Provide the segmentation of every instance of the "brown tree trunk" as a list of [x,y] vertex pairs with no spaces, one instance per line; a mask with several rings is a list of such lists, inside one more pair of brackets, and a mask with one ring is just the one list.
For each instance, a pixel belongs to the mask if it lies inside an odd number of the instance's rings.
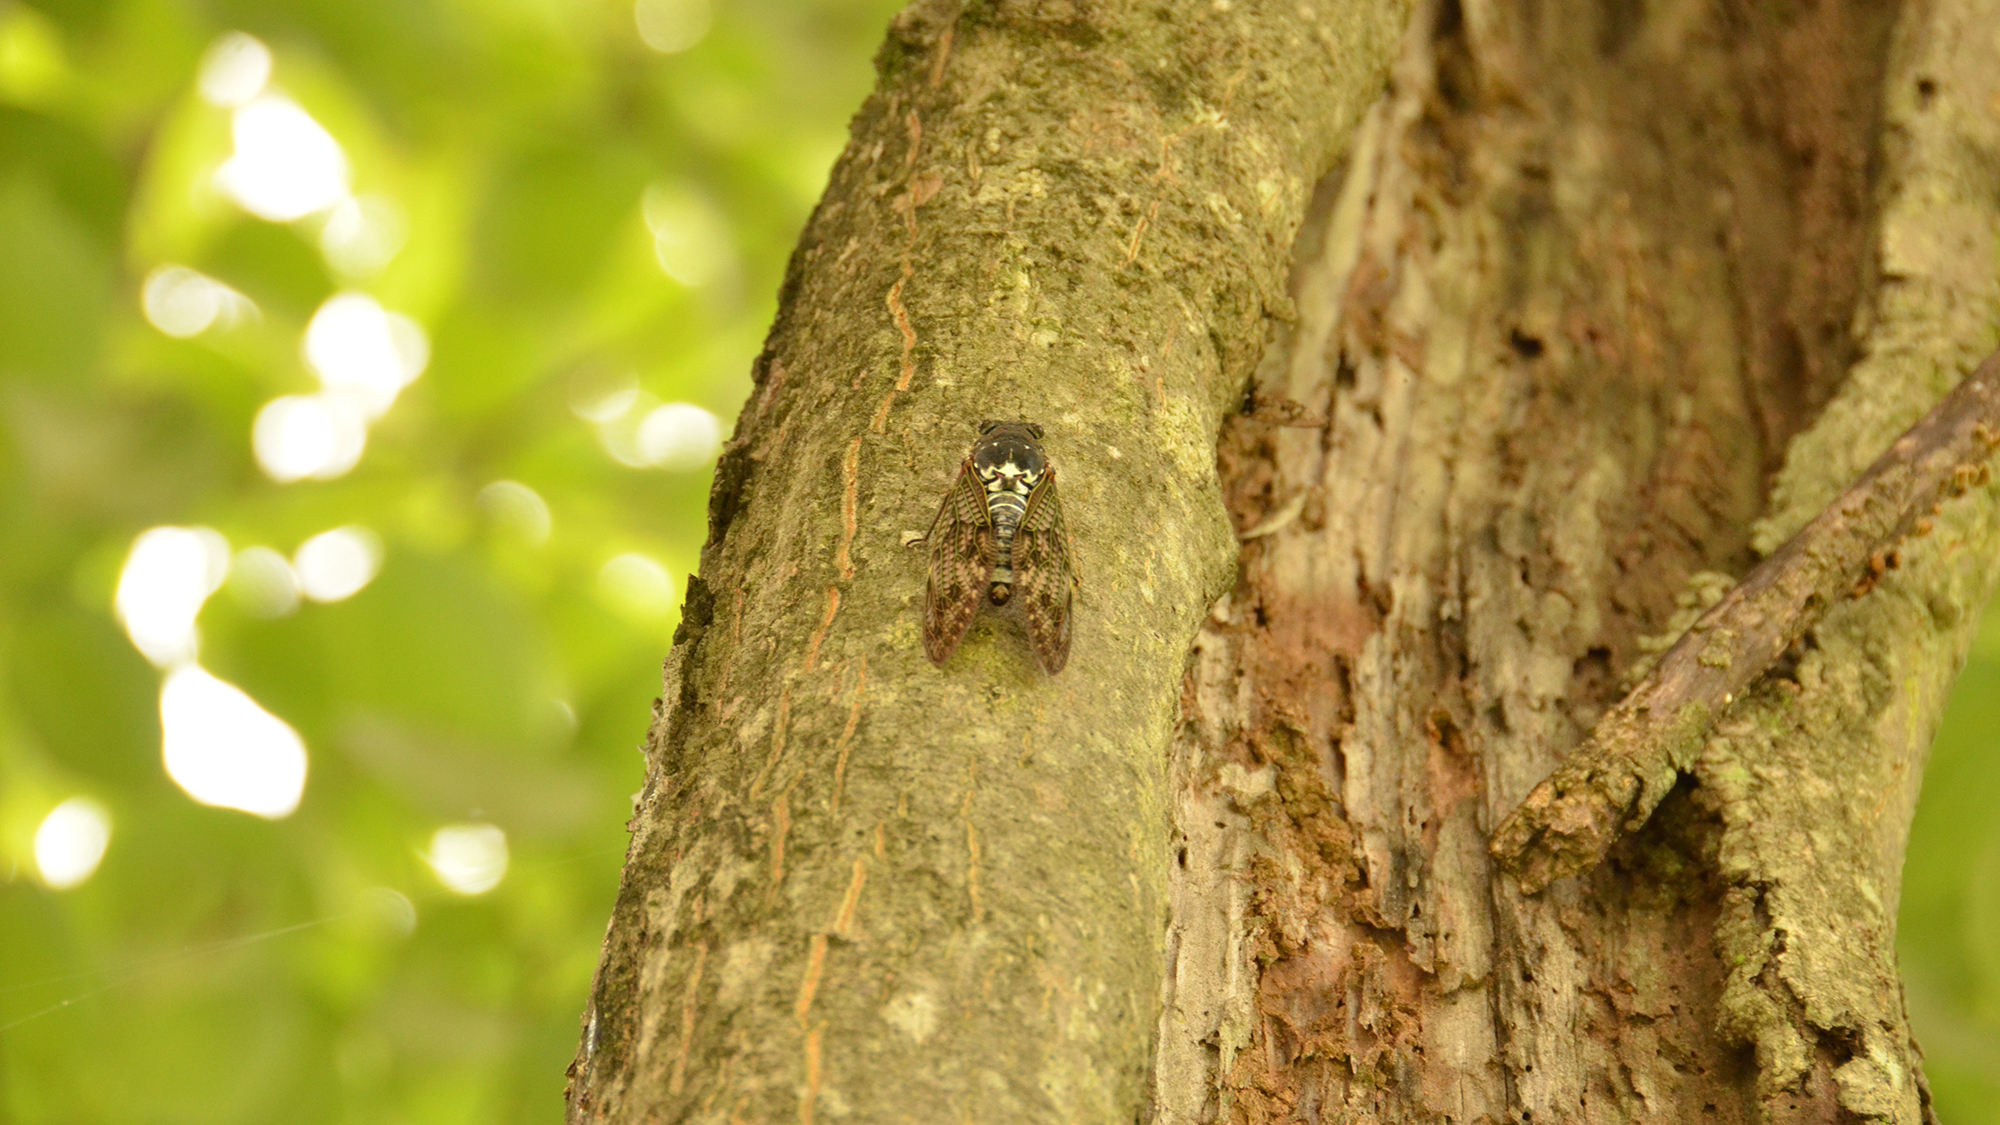
[[[1345,0],[1154,6],[1081,0],[925,1],[897,18],[851,144],[797,251],[753,395],[716,477],[711,531],[647,750],[650,771],[570,1090],[571,1121],[958,1122],[1921,1120],[1926,1100],[1892,962],[1898,867],[1925,748],[2000,552],[2000,486],[1953,501],[1868,594],[1837,606],[1780,669],[1734,703],[1681,789],[1597,871],[1526,896],[1493,868],[1487,834],[1621,693],[1621,682],[1717,589],[1811,515],[1992,345],[2000,317],[2000,1],[1502,5],[1425,0],[1417,11]],[[1084,580],[1070,667],[1046,678],[1009,622],[987,618],[942,670],[920,654],[921,552],[910,552],[983,417],[1043,422]]]
[[[1379,90],[1408,10],[1359,0],[1167,7],[1044,0],[924,1],[899,16],[877,61],[882,76],[796,252],[753,393],[718,469],[699,584],[692,584],[647,753],[650,768],[570,1090],[571,1121],[1129,1121],[1143,1100],[1159,1005],[1170,819],[1166,767],[1187,653],[1203,613],[1229,587],[1237,555],[1215,474],[1214,436],[1241,394],[1285,295],[1285,260],[1312,191]],[[1045,425],[1083,582],[1068,669],[1045,676],[1012,623],[987,615],[942,670],[928,663],[917,639],[925,560],[902,543],[928,526],[982,418],[1024,419]]]
[[1950,504],[1882,584],[1833,610],[1801,647],[1726,714],[1684,785],[1596,871],[1526,898],[1490,866],[1486,835],[1620,695],[1633,667],[1684,628],[1702,602],[1821,507],[1994,343],[2000,163],[2000,5],[1847,3],[1498,6],[1436,0],[1421,9],[1395,75],[1300,247],[1299,322],[1260,368],[1257,398],[1297,406],[1241,414],[1223,433],[1221,471],[1245,549],[1240,585],[1204,626],[1176,756],[1179,837],[1170,1002],[1159,1045],[1159,1121],[1923,1121],[1929,1108],[1894,969],[1894,922],[1904,840],[1932,727],[2000,566],[1995,490]]

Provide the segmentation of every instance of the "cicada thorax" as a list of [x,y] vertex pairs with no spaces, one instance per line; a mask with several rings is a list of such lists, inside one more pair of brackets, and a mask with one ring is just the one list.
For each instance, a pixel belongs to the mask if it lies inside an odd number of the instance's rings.
[[1024,425],[996,425],[983,435],[973,452],[973,467],[983,490],[997,550],[996,562],[988,583],[988,599],[994,606],[1004,606],[1011,598],[1015,580],[1013,570],[1013,546],[1031,494],[1046,474],[1048,465],[1034,432]]

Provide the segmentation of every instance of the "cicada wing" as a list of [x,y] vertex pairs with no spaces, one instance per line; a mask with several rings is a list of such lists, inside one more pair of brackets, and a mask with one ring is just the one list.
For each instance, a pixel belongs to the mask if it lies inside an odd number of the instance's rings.
[[1067,662],[1071,639],[1072,600],[1077,584],[1056,486],[1056,475],[1052,467],[1031,494],[1013,542],[1011,562],[1030,641],[1039,661],[1050,674],[1059,673]]
[[930,561],[924,606],[923,641],[927,657],[939,665],[946,661],[960,643],[981,604],[998,552],[990,515],[972,461],[968,457],[951,489],[946,493],[928,538]]

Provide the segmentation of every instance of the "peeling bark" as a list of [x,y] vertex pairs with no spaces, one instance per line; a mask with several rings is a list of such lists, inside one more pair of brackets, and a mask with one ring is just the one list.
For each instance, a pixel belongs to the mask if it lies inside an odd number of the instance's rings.
[[1921,1121],[1929,1114],[1893,962],[1896,886],[1925,747],[2000,559],[2000,492],[1990,485],[1952,502],[1868,596],[1834,608],[1796,653],[1724,714],[1686,781],[1599,869],[1528,898],[1491,869],[1484,837],[1623,692],[1622,676],[1693,620],[1704,598],[1818,512],[1995,342],[2000,153],[1992,0],[1913,4],[1563,6],[1517,10],[1438,0],[1420,11],[1393,81],[1299,247],[1298,320],[1261,367],[1255,401],[1296,405],[1235,418],[1221,440],[1222,479],[1245,543],[1240,584],[1203,626],[1177,741],[1171,993],[1159,1044],[1160,1121]]

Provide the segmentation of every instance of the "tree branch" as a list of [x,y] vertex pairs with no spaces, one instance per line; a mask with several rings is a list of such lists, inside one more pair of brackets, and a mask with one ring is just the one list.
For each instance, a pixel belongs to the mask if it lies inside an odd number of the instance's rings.
[[1847,491],[1751,572],[1680,637],[1642,682],[1599,722],[1589,737],[1502,822],[1489,841],[1491,854],[1527,894],[1595,866],[1622,834],[1638,829],[1695,758],[1715,720],[1843,595],[1863,596],[1896,561],[1896,547],[1907,535],[1927,533],[1930,518],[1943,502],[1985,482],[2000,438],[2000,353],[1995,353],[1885,451]]

